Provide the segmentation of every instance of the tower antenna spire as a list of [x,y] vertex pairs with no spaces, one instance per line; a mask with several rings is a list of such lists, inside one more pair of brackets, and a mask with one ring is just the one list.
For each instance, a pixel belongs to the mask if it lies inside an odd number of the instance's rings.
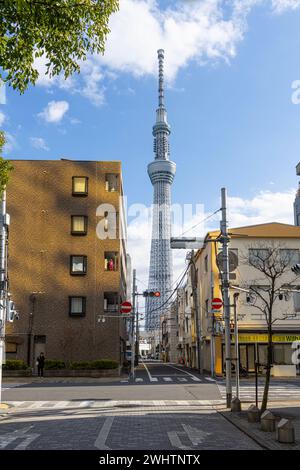
[[156,52],[158,53],[159,71],[159,90],[158,88],[159,94],[159,107],[162,108],[164,107],[164,50],[162,49],[160,49]]

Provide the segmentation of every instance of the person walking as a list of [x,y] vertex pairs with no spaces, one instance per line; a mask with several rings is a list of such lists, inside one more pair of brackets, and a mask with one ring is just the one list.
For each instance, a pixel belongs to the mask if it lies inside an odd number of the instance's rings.
[[45,357],[43,352],[41,352],[37,359],[38,372],[38,376],[43,378],[44,370]]

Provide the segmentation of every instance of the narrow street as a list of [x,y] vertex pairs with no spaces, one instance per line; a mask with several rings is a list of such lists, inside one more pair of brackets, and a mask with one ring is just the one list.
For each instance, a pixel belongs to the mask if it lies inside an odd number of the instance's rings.
[[180,366],[155,362],[140,363],[136,371],[134,384],[127,378],[101,379],[35,379],[32,383],[8,382],[4,385],[4,399],[11,407],[7,412],[2,414],[0,425],[0,449],[70,449],[129,450],[134,449],[157,450],[238,449],[260,449],[259,445],[222,416],[218,411],[224,401],[220,392],[221,385],[200,376],[195,372]]

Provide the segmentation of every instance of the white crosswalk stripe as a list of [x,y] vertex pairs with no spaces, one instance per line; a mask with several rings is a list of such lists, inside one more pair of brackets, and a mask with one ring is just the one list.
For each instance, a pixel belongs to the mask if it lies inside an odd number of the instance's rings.
[[187,382],[187,379],[183,377],[178,377],[178,379],[177,377],[178,381],[183,382]]
[[112,409],[119,406],[122,407],[153,407],[180,406],[184,407],[191,406],[204,406],[208,405],[210,406],[224,403],[224,400],[141,400],[125,400],[89,401],[45,401],[31,402],[33,401],[25,402],[15,402],[17,401],[5,402],[9,405],[21,411],[34,410],[35,412],[40,411],[45,411],[51,409],[58,412],[58,410],[75,408],[84,410],[84,408],[95,409],[104,409],[102,408]]
[[165,382],[169,382],[173,381],[171,377],[163,377],[163,379]]
[[[273,400],[273,401],[286,399],[291,400],[300,400],[300,382],[299,385],[289,383],[281,384],[272,384],[271,382],[269,392],[269,400]],[[243,400],[255,400],[255,384],[240,384],[240,398]],[[226,398],[226,387],[225,383],[217,383],[221,395],[223,399]],[[258,398],[261,399],[263,395],[264,385],[259,383],[258,390]],[[233,395],[235,391],[235,387],[233,385]]]

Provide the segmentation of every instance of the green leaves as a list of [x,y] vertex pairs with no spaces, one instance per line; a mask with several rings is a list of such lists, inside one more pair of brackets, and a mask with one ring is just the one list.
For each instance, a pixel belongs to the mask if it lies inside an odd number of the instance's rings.
[[44,56],[47,58],[46,71],[51,77],[63,73],[65,78],[74,73],[80,71],[79,61],[86,59],[88,53],[104,53],[106,38],[109,32],[108,24],[110,15],[119,9],[119,0],[0,0],[0,66],[2,70],[0,77],[10,85],[22,93],[27,89],[29,83],[34,84],[38,77],[38,72],[35,67],[34,62],[35,58]]
[[[9,161],[4,159],[0,155],[0,198],[1,200],[2,194],[8,182],[10,173],[13,169],[13,167]],[[2,150],[5,143],[5,136],[3,131],[0,131],[0,153],[2,153]]]

